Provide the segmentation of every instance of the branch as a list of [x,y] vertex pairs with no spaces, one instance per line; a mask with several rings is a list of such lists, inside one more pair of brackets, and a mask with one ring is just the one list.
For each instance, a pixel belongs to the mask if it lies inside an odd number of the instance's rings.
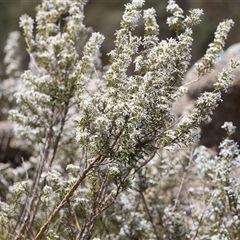
[[100,155],[97,157],[96,157],[94,161],[90,163],[86,169],[83,172],[76,182],[70,189],[63,199],[53,212],[52,214],[41,228],[40,230],[34,238],[34,240],[40,240],[43,236],[48,227],[53,220],[57,215],[59,212],[63,207],[70,199],[73,194],[80,184],[85,178],[96,162],[100,160],[103,157]]

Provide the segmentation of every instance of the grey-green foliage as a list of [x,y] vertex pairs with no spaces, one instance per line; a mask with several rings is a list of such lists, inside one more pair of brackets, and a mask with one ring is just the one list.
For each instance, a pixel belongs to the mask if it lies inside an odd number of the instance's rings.
[[[21,90],[16,92],[17,107],[9,112],[10,117],[16,124],[16,131],[32,151],[32,158],[17,169],[7,169],[3,167],[0,173],[5,182],[9,181],[9,193],[0,204],[1,238],[6,239],[88,239],[94,237],[106,239],[203,239],[209,226],[209,220],[202,221],[201,215],[205,210],[197,198],[195,203],[198,208],[196,216],[191,213],[189,217],[184,213],[192,207],[182,196],[183,185],[179,184],[179,176],[184,175],[182,180],[191,179],[193,158],[189,155],[192,149],[183,147],[191,144],[197,136],[195,131],[203,120],[209,120],[212,112],[221,99],[221,90],[226,90],[233,79],[232,71],[239,64],[233,60],[228,69],[223,70],[213,92],[201,95],[197,101],[194,109],[178,120],[172,112],[172,106],[187,90],[182,84],[191,59],[192,27],[200,22],[201,9],[191,10],[187,16],[174,1],[169,1],[167,9],[171,16],[167,20],[168,26],[176,31],[176,37],[159,41],[159,32],[154,9],[142,10],[145,1],[134,0],[125,6],[120,28],[116,33],[115,48],[109,53],[110,61],[108,66],[102,67],[99,49],[104,37],[83,25],[85,1],[76,0],[56,1],[43,0],[42,4],[38,7],[35,21],[25,14],[20,18],[20,25],[23,29],[31,61],[28,70],[22,74]],[[232,20],[226,20],[219,25],[212,43],[198,68],[199,78],[213,67],[218,55],[222,50],[228,32],[233,24]],[[133,34],[141,17],[144,24],[144,35],[140,37]],[[213,161],[219,161],[225,156],[221,153]],[[9,180],[10,174],[14,175],[14,185]],[[217,231],[219,226],[212,225],[211,231]],[[222,171],[223,176],[228,176],[229,171]],[[228,192],[235,191],[227,184]],[[218,176],[211,175],[213,183]],[[189,177],[187,169],[191,169]],[[203,163],[198,161],[199,167]]]

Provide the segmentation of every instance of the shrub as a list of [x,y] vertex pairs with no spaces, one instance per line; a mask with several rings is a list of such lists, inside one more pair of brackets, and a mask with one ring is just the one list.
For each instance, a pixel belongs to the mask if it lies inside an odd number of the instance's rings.
[[[1,171],[2,187],[7,193],[0,203],[1,238],[10,239],[110,239],[235,239],[239,234],[238,205],[238,180],[231,173],[235,166],[239,167],[239,150],[237,144],[230,140],[230,130],[234,128],[229,122],[223,126],[229,130],[229,137],[221,143],[219,154],[213,153],[202,147],[194,149],[198,126],[202,121],[210,120],[210,115],[221,99],[221,90],[227,90],[233,79],[233,70],[239,64],[233,60],[228,69],[224,69],[215,85],[215,91],[201,94],[191,112],[177,119],[172,112],[172,106],[188,89],[182,84],[191,59],[192,27],[200,22],[202,10],[196,9],[190,11],[188,16],[174,1],[170,1],[166,9],[171,15],[167,20],[168,26],[176,32],[176,37],[160,41],[158,37],[159,32],[154,8],[143,10],[144,0],[134,0],[125,6],[120,28],[116,33],[115,48],[109,54],[110,60],[108,66],[102,66],[99,49],[104,37],[99,33],[94,32],[83,25],[85,1],[76,0],[56,1],[43,0],[37,11],[35,21],[25,14],[20,18],[20,25],[23,29],[30,60],[29,69],[23,73],[14,87],[19,86],[18,90],[14,90],[16,99],[15,108],[9,111],[10,119],[15,122],[16,132],[32,153],[31,159],[14,170],[3,164]],[[214,39],[198,67],[199,78],[211,70],[224,46],[227,34],[233,24],[232,20],[224,20],[217,28]],[[138,36],[133,34],[141,17],[144,24],[144,36]],[[16,68],[15,62],[8,60],[7,74],[11,74]]]

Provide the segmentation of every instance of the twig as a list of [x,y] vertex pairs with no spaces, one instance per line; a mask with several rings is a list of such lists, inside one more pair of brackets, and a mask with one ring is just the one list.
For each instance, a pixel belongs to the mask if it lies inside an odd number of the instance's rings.
[[149,210],[147,203],[145,199],[145,197],[142,191],[141,190],[139,191],[144,204],[144,206],[145,208],[150,221],[155,235],[157,238],[157,240],[161,240],[160,236],[159,236],[155,225],[153,221],[153,218]]
[[85,178],[96,162],[100,160],[102,156],[100,155],[97,157],[96,157],[94,161],[93,161],[89,164],[75,183],[70,189],[63,199],[56,208],[48,219],[41,228],[37,234],[34,238],[34,240],[38,240],[42,238],[45,232],[50,224],[57,215],[59,212],[63,207],[70,199],[73,194],[80,184]]

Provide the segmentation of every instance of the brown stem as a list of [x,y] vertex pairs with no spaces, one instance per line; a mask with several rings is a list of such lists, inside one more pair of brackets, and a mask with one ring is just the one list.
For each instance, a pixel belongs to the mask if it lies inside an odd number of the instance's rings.
[[[44,145],[44,148],[41,155],[40,165],[39,166],[36,174],[35,174],[32,186],[31,191],[27,198],[20,218],[14,230],[15,234],[14,240],[19,240],[23,234],[27,226],[26,225],[31,213],[31,209],[33,204],[35,200],[37,195],[37,191],[39,186],[40,177],[44,167],[46,161],[48,157],[49,149],[51,140],[52,130],[50,128],[47,134],[46,141]],[[29,223],[30,225],[32,224],[30,223]],[[31,193],[31,197],[30,195]]]
[[91,162],[82,173],[81,175],[75,183],[70,189],[63,199],[56,208],[48,219],[41,228],[40,230],[34,238],[34,240],[38,240],[42,238],[45,232],[50,224],[57,215],[59,212],[63,207],[70,199],[73,194],[80,184],[85,178],[95,164],[96,162],[100,160],[102,156],[100,155],[94,159],[95,160]]
[[[44,167],[46,167],[46,162],[48,158],[50,145],[53,139],[53,127],[56,123],[56,115],[54,107],[52,110],[52,123],[48,131],[43,149],[41,153],[41,158],[39,166],[35,175],[34,178],[33,184],[31,190],[31,196],[29,195],[26,200],[25,205],[23,210],[19,221],[14,232],[15,232],[16,236],[15,236],[14,240],[19,240],[24,231],[28,232],[31,228],[33,224],[38,206],[39,206],[40,196],[37,196],[39,189],[42,190],[45,184],[45,178],[42,183],[41,186],[39,185],[40,181],[40,178],[43,171]],[[51,165],[55,157],[56,153],[62,133],[65,122],[66,116],[67,118],[68,108],[66,107],[64,111],[64,113],[63,117],[61,121],[60,131],[56,139],[53,150],[53,154],[50,161],[49,166]],[[27,220],[28,224],[26,225]]]
[[[35,237],[34,240],[40,240],[43,236],[45,232],[50,224],[55,218],[58,214],[59,212],[70,199],[83,180],[85,179],[87,175],[98,161],[99,162],[101,163],[104,160],[105,157],[101,155],[99,155],[87,166],[73,186],[72,186],[63,199],[55,209],[51,215],[41,228]],[[121,130],[114,141],[111,146],[111,149],[115,149],[114,148],[118,142],[124,130]],[[102,161],[101,160],[102,157]]]
[[153,220],[153,218],[149,210],[145,197],[142,191],[140,189],[140,193],[144,206],[146,211],[151,224],[155,235],[157,240],[161,240],[160,236],[158,234],[155,224]]

